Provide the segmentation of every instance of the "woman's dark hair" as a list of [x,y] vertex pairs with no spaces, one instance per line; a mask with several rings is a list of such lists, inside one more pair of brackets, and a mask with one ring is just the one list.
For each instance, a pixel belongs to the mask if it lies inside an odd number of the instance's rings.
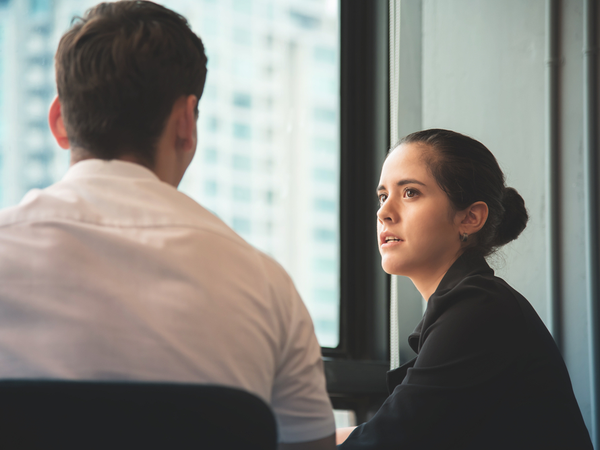
[[487,221],[480,231],[474,234],[465,249],[487,256],[493,253],[496,249],[517,238],[527,225],[528,215],[523,199],[515,189],[505,186],[505,177],[494,156],[483,144],[472,138],[452,131],[440,129],[429,129],[410,134],[402,139],[393,149],[402,144],[424,144],[423,159],[442,190],[446,192],[455,211],[463,210],[478,201],[486,202],[489,211]]

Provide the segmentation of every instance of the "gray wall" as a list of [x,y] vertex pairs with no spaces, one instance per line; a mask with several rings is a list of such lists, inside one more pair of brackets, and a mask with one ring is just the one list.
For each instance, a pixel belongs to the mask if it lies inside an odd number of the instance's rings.
[[[517,189],[524,198],[530,214],[530,221],[522,236],[489,261],[498,273],[530,301],[544,321],[549,325],[547,252],[546,131],[546,1],[539,0],[402,0],[399,112],[400,136],[420,128],[448,128],[471,136],[483,142],[496,156],[507,177],[507,184]],[[591,415],[586,286],[584,217],[583,98],[583,0],[563,0],[560,4],[560,49],[562,56],[559,72],[560,98],[560,164],[559,177],[561,254],[560,265],[560,322],[562,331],[561,348],[571,376],[575,393],[588,427],[591,431]],[[404,282],[401,286],[405,297],[414,303],[415,293]],[[401,330],[399,335],[406,336],[407,330]]]

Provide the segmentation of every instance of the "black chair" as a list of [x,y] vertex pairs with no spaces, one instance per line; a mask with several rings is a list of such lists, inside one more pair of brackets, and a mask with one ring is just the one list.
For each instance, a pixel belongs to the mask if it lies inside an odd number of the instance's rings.
[[0,449],[13,450],[25,449],[29,450],[46,449],[76,450],[99,449],[111,450],[126,449],[232,449],[273,450],[277,448],[277,431],[274,417],[269,407],[260,398],[241,390],[213,385],[198,385],[166,383],[48,381],[2,381],[0,385]]

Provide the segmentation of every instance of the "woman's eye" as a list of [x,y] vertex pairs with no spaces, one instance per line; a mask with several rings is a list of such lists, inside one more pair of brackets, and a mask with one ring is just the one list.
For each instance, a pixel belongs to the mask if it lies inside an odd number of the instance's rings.
[[378,197],[379,205],[383,205],[383,204],[387,199],[387,194],[379,194]]
[[410,198],[412,198],[418,195],[419,193],[416,189],[408,188],[404,190],[404,193],[405,197]]

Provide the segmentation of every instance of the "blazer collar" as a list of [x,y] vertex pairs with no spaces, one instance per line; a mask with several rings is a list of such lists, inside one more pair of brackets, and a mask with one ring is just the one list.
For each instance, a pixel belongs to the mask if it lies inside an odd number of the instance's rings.
[[435,291],[428,300],[427,308],[422,320],[408,338],[409,344],[414,351],[418,353],[419,342],[423,325],[429,313],[435,315],[435,312],[430,310],[436,309],[436,303],[446,294],[465,278],[474,275],[493,275],[494,271],[490,268],[485,259],[482,255],[475,253],[468,252],[462,254],[453,264],[446,273]]
[[469,276],[484,274],[493,275],[494,271],[489,266],[483,256],[477,253],[468,252],[462,254],[453,264],[446,273],[435,291],[430,298],[429,302],[437,297],[442,296],[454,288],[460,281]]

